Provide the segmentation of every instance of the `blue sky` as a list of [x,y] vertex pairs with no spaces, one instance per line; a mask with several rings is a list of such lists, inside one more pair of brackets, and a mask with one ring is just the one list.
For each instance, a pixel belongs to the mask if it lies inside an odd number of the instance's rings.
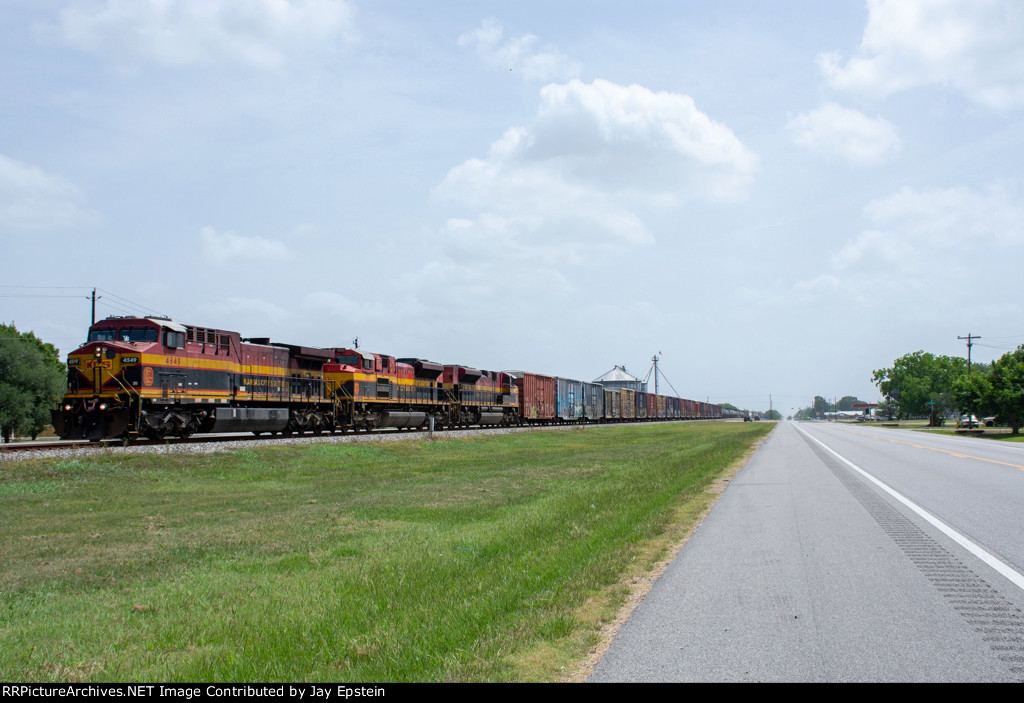
[[654,353],[678,394],[754,408],[806,406],[816,394],[877,399],[870,372],[915,349],[964,355],[960,334],[982,335],[973,357],[985,362],[1024,342],[1019,275],[1024,256],[1021,164],[1024,159],[1024,5],[1014,0],[695,2],[362,2],[355,0],[6,0],[0,7],[0,289],[3,317],[69,351],[85,336],[91,287],[103,288],[99,315],[156,310],[188,323],[308,345],[341,345],[357,336],[366,350],[495,368],[520,368],[590,380],[620,363],[643,376]]

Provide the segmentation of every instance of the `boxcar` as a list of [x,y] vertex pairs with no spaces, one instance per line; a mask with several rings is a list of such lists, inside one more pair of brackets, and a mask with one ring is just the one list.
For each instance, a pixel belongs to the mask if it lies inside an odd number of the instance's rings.
[[636,419],[636,390],[623,388],[620,392],[621,408],[621,418],[626,419]]
[[603,416],[605,420],[618,420],[622,417],[621,412],[620,391],[617,389],[606,389],[603,390],[604,402],[604,414]]
[[641,391],[636,391],[634,398],[635,400],[635,417],[638,419],[647,419],[647,399],[648,393]]
[[604,418],[605,396],[603,387],[599,384],[583,382],[583,409],[584,417],[588,420],[600,420]]
[[552,377],[519,371],[506,372],[514,378],[519,391],[520,416],[524,422],[548,422],[556,419],[556,379]]
[[575,380],[556,377],[556,417],[563,421],[581,421],[583,417],[583,382]]

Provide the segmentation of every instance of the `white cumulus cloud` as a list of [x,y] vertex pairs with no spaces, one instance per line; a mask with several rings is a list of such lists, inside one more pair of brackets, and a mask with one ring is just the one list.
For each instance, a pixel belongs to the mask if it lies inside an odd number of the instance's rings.
[[582,68],[580,63],[570,59],[555,48],[548,46],[538,49],[538,38],[531,33],[515,38],[505,38],[503,26],[494,18],[484,20],[479,27],[460,36],[458,40],[458,46],[475,48],[479,56],[487,62],[517,73],[527,80],[550,81],[564,80],[580,76]]
[[84,195],[77,187],[62,177],[47,173],[39,168],[0,154],[0,232],[23,233],[57,230],[92,224],[98,221],[98,216],[84,207]]
[[201,229],[202,251],[205,262],[216,263],[265,260],[270,261],[278,261],[290,258],[290,253],[286,245],[279,241],[258,237],[248,237],[239,235],[232,231],[219,233],[212,227],[206,226]]
[[284,64],[289,56],[354,40],[354,9],[347,0],[105,0],[101,2],[78,2],[61,11],[59,30],[68,44],[87,51],[120,53],[174,66],[215,63],[223,61],[263,68],[276,68]]
[[812,279],[800,281],[794,284],[794,288],[799,291],[819,292],[832,290],[838,288],[840,284],[839,280],[834,276],[830,274],[822,274]]
[[473,158],[452,169],[436,190],[436,195],[476,211],[474,216],[453,218],[446,230],[463,241],[498,242],[510,252],[588,247],[615,248],[652,240],[641,216],[646,208],[671,206],[689,198],[730,199],[740,197],[757,166],[758,158],[727,128],[698,110],[688,95],[653,91],[637,85],[623,86],[599,79],[589,84],[576,80],[563,84],[549,84],[540,91],[541,103],[532,126],[511,127],[493,144],[486,158]]
[[818,57],[819,66],[833,87],[886,94],[922,85],[943,85],[959,91],[977,103],[998,108],[1016,107],[1024,104],[1024,4],[1017,0],[868,0],[869,17],[861,43],[855,55],[844,62],[840,53],[826,53]]
[[[976,285],[979,289],[993,287],[1007,290],[1019,276],[1019,263],[1024,255],[1024,208],[1003,186],[993,186],[983,190],[961,187],[921,190],[905,188],[887,197],[872,201],[863,210],[868,227],[846,244],[832,259],[833,268],[895,281],[914,281],[921,289],[932,283],[939,289],[955,281]],[[983,268],[978,266],[979,254],[985,263]]]
[[870,118],[860,112],[833,103],[829,103],[819,108],[791,119],[787,124],[787,128],[796,143],[812,152],[828,156],[836,156],[855,163],[875,163],[883,161],[901,148],[901,143],[895,127],[883,118]]
[[222,300],[218,300],[209,305],[209,309],[214,316],[223,319],[236,319],[240,325],[244,322],[244,328],[252,326],[255,321],[259,320],[264,323],[268,320],[285,320],[294,315],[294,311],[275,303],[270,302],[258,297],[250,297],[228,296]]

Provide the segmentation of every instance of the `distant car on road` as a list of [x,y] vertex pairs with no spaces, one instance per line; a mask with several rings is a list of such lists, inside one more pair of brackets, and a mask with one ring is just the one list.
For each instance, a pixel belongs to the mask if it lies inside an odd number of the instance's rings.
[[971,428],[977,427],[982,424],[978,420],[975,415],[962,415],[957,423],[957,427],[960,428],[964,427]]

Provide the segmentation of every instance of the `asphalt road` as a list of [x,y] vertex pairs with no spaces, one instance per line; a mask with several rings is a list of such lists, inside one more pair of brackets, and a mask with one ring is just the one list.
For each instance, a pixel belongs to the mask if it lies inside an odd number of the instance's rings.
[[590,677],[590,681],[1023,681],[1024,671],[1024,446],[984,440],[860,426],[781,423],[730,485],[710,514],[627,622]]

